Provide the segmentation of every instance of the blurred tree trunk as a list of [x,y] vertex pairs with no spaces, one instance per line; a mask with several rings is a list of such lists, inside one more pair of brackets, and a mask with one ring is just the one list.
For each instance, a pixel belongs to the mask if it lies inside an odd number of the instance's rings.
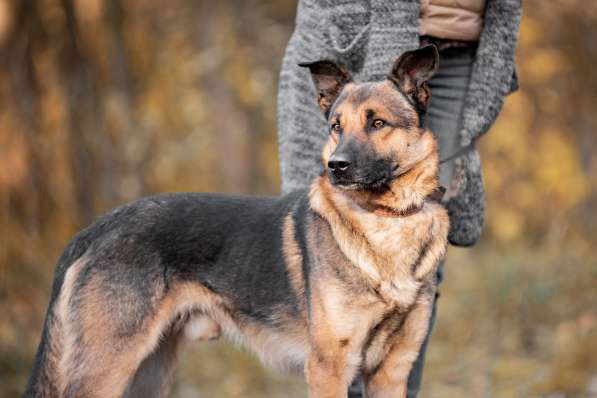
[[106,3],[105,19],[111,42],[110,61],[111,90],[118,100],[118,104],[124,108],[119,111],[124,125],[124,131],[120,131],[119,136],[125,138],[119,143],[125,147],[120,158],[121,162],[119,172],[119,201],[126,201],[147,193],[148,189],[144,171],[151,154],[150,138],[139,122],[135,110],[139,94],[143,89],[133,70],[129,47],[126,41],[125,25],[126,21],[126,10],[121,0],[111,0]]
[[2,86],[2,103],[5,110],[11,109],[17,114],[22,127],[19,131],[27,147],[28,162],[30,166],[27,175],[27,180],[22,189],[17,192],[7,190],[2,194],[6,195],[10,213],[18,217],[32,236],[37,236],[39,221],[45,212],[40,207],[40,197],[47,193],[43,184],[45,169],[40,166],[44,163],[40,159],[37,133],[39,130],[37,114],[39,109],[37,100],[39,89],[34,70],[33,61],[33,52],[38,48],[44,46],[47,38],[40,21],[36,0],[24,0],[14,5],[14,22],[5,42],[6,46],[1,49],[2,75],[8,84]]
[[[77,17],[72,0],[62,0],[66,26],[64,41],[60,53],[60,68],[62,75],[62,82],[68,93],[70,133],[70,149],[74,186],[78,206],[76,210],[79,225],[89,222],[95,213],[94,199],[99,195],[113,202],[115,195],[112,182],[112,154],[114,150],[101,130],[102,120],[99,116],[101,108],[97,95],[97,90],[91,77],[90,68],[80,47],[80,40]],[[102,170],[98,170],[98,165],[109,166]]]

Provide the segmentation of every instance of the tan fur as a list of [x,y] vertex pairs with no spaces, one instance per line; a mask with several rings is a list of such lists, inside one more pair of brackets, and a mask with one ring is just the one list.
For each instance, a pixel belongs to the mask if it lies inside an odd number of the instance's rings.
[[59,390],[63,392],[66,385],[68,375],[64,370],[72,360],[73,353],[76,343],[76,336],[72,328],[72,322],[71,315],[69,311],[69,303],[73,294],[74,285],[81,270],[87,261],[87,257],[81,257],[70,266],[65,275],[61,291],[55,309],[55,317],[56,321],[49,340],[58,347],[56,354],[60,356],[53,360],[56,369],[58,370],[56,384]]
[[413,365],[419,354],[421,346],[426,336],[433,306],[433,296],[429,293],[425,293],[406,315],[405,321],[394,338],[393,343],[377,368],[373,372],[369,369],[365,373],[366,397],[385,398],[406,397],[408,378]]
[[283,233],[283,247],[282,247],[286,262],[286,266],[291,284],[296,295],[299,299],[299,309],[303,315],[306,319],[306,312],[305,301],[302,299],[305,295],[305,290],[303,272],[302,268],[303,264],[303,258],[295,238],[295,226],[291,213],[284,218]]
[[380,317],[385,307],[373,294],[366,294],[358,297],[345,285],[337,281],[331,273],[322,270],[313,274],[311,280],[313,284],[311,314],[309,327],[311,350],[306,366],[306,371],[310,396],[317,397],[336,397],[345,396],[347,386],[354,377],[361,366],[362,349],[370,330]]
[[273,317],[278,324],[285,326],[281,329],[275,330],[267,328],[257,324],[248,322],[242,322],[238,325],[223,329],[228,332],[233,331],[227,335],[236,343],[246,347],[257,355],[262,362],[274,368],[295,373],[299,373],[303,371],[303,365],[306,357],[309,351],[309,342],[306,330],[306,323],[304,319],[297,319],[286,316],[282,311],[274,311]]

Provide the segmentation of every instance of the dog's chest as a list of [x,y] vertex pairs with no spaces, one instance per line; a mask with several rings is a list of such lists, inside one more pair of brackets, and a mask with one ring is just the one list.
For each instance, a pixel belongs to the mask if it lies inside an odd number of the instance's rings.
[[402,217],[389,217],[366,211],[358,206],[344,195],[334,193],[329,201],[316,190],[311,197],[311,207],[325,217],[332,231],[333,237],[338,247],[350,265],[366,277],[361,279],[380,294],[382,299],[389,304],[393,303],[403,307],[413,303],[422,284],[421,280],[415,276],[414,265],[424,253],[425,244],[433,245],[432,227],[438,214],[436,207],[425,202],[417,213]]
[[387,272],[400,271],[406,261],[407,264],[413,257],[417,257],[419,253],[420,242],[428,239],[432,215],[424,210],[414,215],[407,217],[384,217],[371,214],[362,215],[360,218],[361,224],[361,229],[365,238],[371,246],[374,252],[380,255],[385,260],[377,264],[378,269],[383,269]]
[[[422,211],[414,215],[407,217],[383,217],[373,214],[360,214],[358,218],[354,220],[355,226],[361,234],[361,238],[354,238],[355,234],[350,234],[354,239],[337,239],[341,249],[351,263],[367,275],[374,284],[376,289],[385,301],[402,306],[409,306],[413,302],[422,283],[414,276],[413,265],[421,255],[422,243],[429,239],[430,227],[433,221],[433,213],[426,211]],[[342,236],[339,230],[334,232],[337,238]]]

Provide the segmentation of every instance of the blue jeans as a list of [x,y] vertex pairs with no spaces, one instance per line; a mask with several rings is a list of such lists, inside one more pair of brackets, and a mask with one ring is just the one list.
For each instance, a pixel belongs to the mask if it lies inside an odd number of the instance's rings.
[[[440,161],[449,157],[460,149],[459,135],[463,107],[475,53],[473,48],[450,48],[440,52],[440,58],[439,69],[435,76],[428,82],[431,92],[431,97],[426,119],[426,124],[435,135],[439,145]],[[423,344],[409,376],[407,398],[415,398],[419,392],[421,384],[426,350],[436,318],[437,301],[439,294],[436,294],[428,334]],[[452,178],[453,166],[453,160],[440,164],[440,184],[446,187]],[[357,377],[350,387],[348,398],[362,398],[362,383],[361,378]],[[443,262],[438,268],[437,279],[439,284],[443,278]]]

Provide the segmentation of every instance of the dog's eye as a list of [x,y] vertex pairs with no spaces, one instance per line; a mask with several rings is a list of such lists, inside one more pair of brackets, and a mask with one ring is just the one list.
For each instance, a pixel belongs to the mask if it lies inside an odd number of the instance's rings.
[[333,123],[331,126],[331,130],[338,133],[339,131],[340,133],[341,127],[339,123],[338,123]]
[[386,123],[384,121],[380,119],[375,119],[372,124],[374,128],[378,129],[384,127]]

